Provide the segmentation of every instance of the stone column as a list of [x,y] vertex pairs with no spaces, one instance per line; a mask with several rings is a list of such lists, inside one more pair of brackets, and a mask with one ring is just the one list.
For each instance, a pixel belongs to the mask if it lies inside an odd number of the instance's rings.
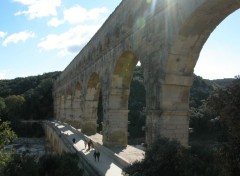
[[56,119],[60,119],[60,112],[61,100],[60,96],[56,95],[55,97],[54,95],[54,118]]
[[163,136],[178,140],[182,144],[186,146],[188,145],[188,140],[189,118],[189,96],[190,88],[192,87],[185,85],[174,85],[164,84],[166,85],[162,85],[162,96],[161,100],[162,108],[162,112],[159,125],[160,130],[160,134]]
[[64,120],[68,123],[70,123],[72,118],[72,102],[71,95],[67,95],[66,99],[65,100],[65,119],[67,120]]
[[109,100],[108,107],[106,110],[106,116],[103,125],[103,130],[104,128],[103,135],[103,144],[106,146],[127,146],[128,142],[128,111],[129,113],[128,107],[128,103],[129,89],[116,88],[111,90],[111,96]]
[[81,118],[82,112],[80,106],[80,99],[79,97],[75,97],[73,98],[72,109],[72,114],[71,125],[74,127],[78,129],[81,128]]
[[84,104],[84,116],[82,122],[81,128],[83,133],[89,135],[95,134],[97,131],[97,111],[98,101],[94,100],[86,100]]
[[65,104],[65,100],[64,96],[61,96],[60,99],[60,103],[59,116],[60,121],[63,121],[65,118],[65,107],[64,109]]
[[128,142],[127,137],[128,139],[128,110],[110,109],[109,109],[107,113],[107,120],[103,122],[104,133],[103,138],[103,142],[105,146],[127,146]]
[[188,111],[176,111],[172,110],[174,111],[162,111],[164,112],[158,111],[148,111],[146,126],[147,126],[146,131],[148,135],[146,136],[147,144],[151,145],[154,141],[160,137],[165,137],[179,141],[181,144],[187,146],[188,144],[188,134],[189,122]]
[[57,113],[58,103],[58,99],[56,95],[54,95],[53,98],[53,118],[57,119]]
[[161,85],[160,100],[161,110],[162,112],[157,124],[157,128],[159,129],[159,135],[170,138],[170,139],[174,139],[178,140],[181,144],[186,146],[188,145],[189,127],[189,95],[193,79],[193,76],[186,76],[172,75],[168,74],[165,79],[165,83]]

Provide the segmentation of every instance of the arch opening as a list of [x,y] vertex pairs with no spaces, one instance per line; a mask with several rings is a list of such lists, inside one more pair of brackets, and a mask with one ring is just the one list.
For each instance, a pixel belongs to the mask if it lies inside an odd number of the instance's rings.
[[146,93],[144,83],[143,69],[140,62],[138,62],[134,69],[133,74],[132,80],[130,86],[130,92],[128,104],[128,111],[129,109],[128,117],[129,121],[128,130],[129,133],[128,138],[128,144],[131,145],[139,145],[145,143],[145,135],[146,115]]
[[87,86],[87,90],[85,98],[84,111],[85,111],[84,114],[82,128],[82,132],[88,135],[95,134],[97,131],[97,117],[98,105],[100,89],[100,81],[99,76],[97,73],[93,73],[90,77]]
[[[138,60],[134,53],[127,51],[122,54],[117,60],[116,63],[111,80],[109,100],[108,104],[107,115],[104,124],[104,130],[103,141],[104,145],[111,146],[127,146],[129,136],[131,135],[128,130],[131,123],[128,117],[130,113],[135,121],[135,117],[133,117],[134,111],[132,108],[135,106],[133,102],[130,103],[131,105],[132,111],[129,112],[129,98],[132,80],[134,73],[135,68],[138,62]],[[133,98],[135,94],[132,94],[131,97]],[[132,123],[131,127],[135,125]],[[136,109],[135,113],[138,110]]]
[[[223,88],[229,86],[237,75],[239,75],[239,70],[238,66],[240,63],[239,56],[237,56],[240,48],[238,44],[240,38],[240,34],[238,30],[240,25],[236,23],[240,16],[240,10],[233,11],[228,15],[226,15],[226,18],[221,18],[224,20],[219,22],[217,27],[210,31],[210,35],[203,44],[203,46],[199,52],[199,56],[197,59],[196,65],[194,68],[194,74],[196,74],[194,78],[195,83],[200,85],[194,87],[194,81],[190,94],[194,94],[199,93],[198,98],[192,96],[190,100],[189,106],[190,112],[190,121],[189,126],[192,131],[189,135],[189,145],[198,140],[202,141],[206,144],[217,142],[218,135],[221,130],[217,125],[220,122],[211,113],[207,115],[204,108],[205,102],[212,93],[213,90],[220,87]],[[206,88],[204,92],[197,93],[198,89]],[[211,142],[208,140],[211,139]]]
[[166,66],[164,69],[165,77],[161,87],[162,98],[160,104],[162,112],[161,117],[163,119],[172,119],[170,120],[162,120],[158,128],[161,130],[154,132],[169,138],[174,138],[180,141],[184,145],[188,145],[189,130],[189,95],[193,80],[193,72],[199,58],[199,55],[203,47],[210,35],[223,20],[237,9],[239,8],[238,2],[218,0],[213,2],[207,1],[194,10],[184,22],[182,26],[176,31],[176,35],[167,57],[166,60]]
[[72,126],[73,126],[77,129],[81,128],[81,117],[82,115],[80,98],[81,94],[81,87],[79,82],[78,81],[74,87],[74,93],[72,99],[72,115],[71,122]]

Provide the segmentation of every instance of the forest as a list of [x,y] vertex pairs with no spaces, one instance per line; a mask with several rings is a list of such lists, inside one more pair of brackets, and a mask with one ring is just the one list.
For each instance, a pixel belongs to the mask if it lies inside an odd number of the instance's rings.
[[[234,79],[207,80],[195,75],[189,98],[190,120],[190,127],[193,131],[190,133],[189,142],[190,148],[186,148],[182,146],[176,141],[171,141],[163,138],[156,142],[151,149],[146,151],[146,158],[141,162],[133,164],[130,168],[126,168],[124,171],[130,175],[188,175],[214,175],[233,175],[240,172],[240,131],[239,127],[240,87],[240,80],[238,76]],[[6,130],[9,135],[2,144],[6,144],[16,137],[15,133],[19,136],[29,136],[29,134],[42,135],[35,128],[26,130],[27,127],[22,128],[20,124],[20,120],[40,120],[53,118],[53,107],[52,90],[54,81],[61,72],[52,72],[36,76],[32,76],[24,78],[17,78],[10,80],[0,80],[0,108],[1,130]],[[141,66],[136,66],[131,84],[129,103],[129,143],[135,144],[144,140],[144,130],[141,128],[145,126],[146,113],[145,110],[146,105],[145,92],[142,70]],[[101,95],[99,101],[98,123],[102,121],[101,112]],[[0,169],[1,167],[1,154],[0,156]],[[172,169],[173,164],[176,168]],[[141,168],[149,168],[144,170]]]

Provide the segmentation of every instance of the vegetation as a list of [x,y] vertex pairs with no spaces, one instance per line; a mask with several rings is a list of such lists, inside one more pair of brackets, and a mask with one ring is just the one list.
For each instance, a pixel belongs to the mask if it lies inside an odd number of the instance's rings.
[[129,99],[128,108],[129,106],[129,113],[128,115],[130,123],[129,126],[130,139],[139,138],[140,138],[144,137],[144,133],[145,133],[142,129],[143,126],[145,126],[145,122],[146,116],[144,109],[145,106],[146,108],[146,95],[145,88],[143,82],[144,78],[143,77],[143,72],[142,67],[137,66],[135,70],[134,71],[133,78],[131,83]]
[[[191,137],[200,137],[207,133],[212,133],[212,136],[208,137],[218,138],[218,133],[216,136],[214,130],[218,127],[219,123],[211,123],[210,119],[214,118],[214,114],[211,113],[211,111],[207,110],[205,101],[213,91],[223,87],[229,85],[233,79],[223,79],[223,83],[219,80],[215,81],[205,80],[198,76],[194,75],[193,84],[190,93],[190,127],[194,129],[194,132]],[[130,122],[129,127],[129,131],[130,135],[129,138],[131,143],[132,139],[139,138],[144,138],[144,132],[142,129],[143,126],[145,126],[146,114],[144,110],[146,106],[146,94],[143,82],[144,81],[142,68],[138,65],[134,71],[133,78],[131,83],[129,101],[129,120]]]
[[74,154],[65,154],[60,156],[46,155],[39,159],[39,173],[40,175],[59,176],[64,176],[68,175],[73,176],[82,176],[83,174],[83,170],[78,167],[79,158],[78,155]]
[[198,110],[196,107],[191,107],[191,124],[195,130],[191,140],[195,139],[204,138],[212,141],[211,145],[200,142],[191,143],[191,148],[185,148],[175,141],[170,141],[166,139],[161,139],[155,142],[151,148],[146,151],[146,156],[144,160],[136,163],[124,169],[126,175],[133,176],[167,175],[182,176],[193,176],[191,175],[200,176],[212,176],[216,175],[223,176],[234,176],[240,174],[240,128],[239,124],[240,120],[239,116],[240,112],[240,81],[239,77],[236,77],[232,84],[224,88],[219,88],[213,91],[205,101],[200,101]]
[[21,155],[13,154],[11,158],[6,164],[4,168],[0,171],[0,175],[9,176],[67,176],[65,175],[74,176],[82,176],[83,174],[83,170],[78,167],[78,163],[79,159],[77,155],[69,154],[65,154],[60,156],[54,155],[45,155],[43,156],[37,161],[35,157],[34,156],[26,155]]
[[[193,85],[190,94],[190,127],[194,129],[190,136],[190,142],[191,148],[185,148],[175,141],[170,141],[166,139],[160,139],[153,144],[152,148],[146,151],[146,156],[144,160],[133,165],[124,171],[130,175],[168,175],[185,176],[196,175],[194,176],[207,175],[233,176],[240,173],[240,129],[239,124],[240,104],[240,80],[238,76],[235,80],[229,79],[219,80],[213,81],[205,80],[198,76],[194,76]],[[9,123],[4,121],[10,121],[14,130],[20,136],[28,136],[31,132],[35,137],[43,135],[40,127],[33,125],[20,124],[19,121],[23,119],[30,120],[47,119],[52,117],[53,113],[53,109],[52,90],[53,82],[59,72],[54,72],[35,77],[17,78],[13,80],[0,80],[0,118],[5,122],[1,122],[0,130],[0,140],[1,144],[0,153],[0,175],[28,175],[59,175],[73,171],[72,175],[82,173],[76,166],[78,159],[70,156],[45,156],[38,161],[31,157],[14,155],[6,157],[2,150],[6,144],[16,137],[15,133],[10,129]],[[143,75],[141,67],[136,67],[131,85],[129,101],[129,125],[130,139],[145,137],[142,128],[145,124],[146,115],[144,110],[146,105],[145,89],[143,82]],[[98,123],[101,122],[103,111],[101,103],[102,97],[100,93],[98,112],[99,119]],[[101,131],[101,124],[98,130]]]
[[218,175],[213,163],[208,161],[213,161],[213,154],[210,150],[197,146],[190,148],[185,148],[176,141],[169,141],[168,139],[162,138],[155,142],[151,148],[146,151],[144,160],[140,162],[137,162],[130,166],[124,169],[125,175],[134,176],[155,176],[159,175],[174,176],[216,176]]
[[12,122],[17,121],[24,119],[29,120],[29,119],[34,120],[53,118],[53,105],[52,92],[53,82],[60,73],[61,72],[53,72],[51,73],[46,73],[42,75],[23,78],[18,78],[11,80],[0,80],[0,106],[4,106],[0,109],[0,113],[2,120],[7,121],[7,120]]
[[27,123],[16,121],[15,122],[11,124],[12,128],[17,135],[19,137],[36,138],[44,137],[44,131],[41,123],[39,122],[32,122],[34,123],[29,122]]
[[0,174],[2,169],[5,166],[10,159],[11,158],[10,154],[4,152],[4,147],[9,144],[12,140],[16,138],[16,134],[11,129],[9,125],[10,124],[9,122],[5,122],[1,121],[1,118],[0,121]]
[[217,155],[219,167],[221,170],[222,175],[238,175],[240,172],[240,107],[240,77],[238,76],[233,82],[230,86],[224,89],[220,89],[216,91],[209,97],[208,101],[208,105],[211,111],[216,114],[224,130],[225,136],[224,140],[220,141],[220,146],[217,151]]

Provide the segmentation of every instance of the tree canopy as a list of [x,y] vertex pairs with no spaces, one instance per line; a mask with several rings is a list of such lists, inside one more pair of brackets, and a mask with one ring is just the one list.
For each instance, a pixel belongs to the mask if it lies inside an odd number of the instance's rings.
[[26,77],[27,78],[18,78],[10,80],[0,80],[0,114],[3,120],[16,121],[23,119],[27,120],[30,119],[34,120],[52,118],[53,116],[53,101],[52,94],[53,82],[60,73],[61,72],[54,72],[50,73],[46,73],[42,75]]

